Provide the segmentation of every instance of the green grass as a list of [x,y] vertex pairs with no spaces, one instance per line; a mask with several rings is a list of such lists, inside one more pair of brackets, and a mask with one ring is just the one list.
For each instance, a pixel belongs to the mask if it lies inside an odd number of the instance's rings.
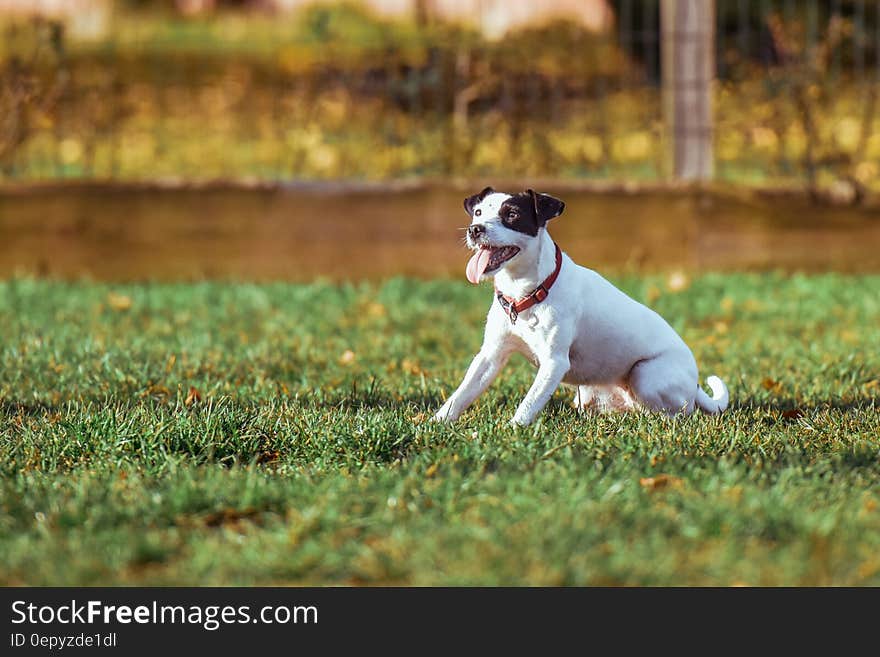
[[516,431],[506,425],[533,372],[518,360],[457,425],[439,426],[422,421],[456,385],[478,345],[490,291],[457,281],[392,280],[379,284],[242,284],[112,285],[15,279],[0,283],[0,584],[65,585],[132,584],[436,584],[719,585],[880,584],[880,296],[880,276],[700,275],[685,289],[672,293],[663,276],[614,280],[665,315],[693,347],[703,374],[723,375],[732,390],[733,406],[724,416],[671,419],[655,416],[578,416],[559,393],[533,427]]

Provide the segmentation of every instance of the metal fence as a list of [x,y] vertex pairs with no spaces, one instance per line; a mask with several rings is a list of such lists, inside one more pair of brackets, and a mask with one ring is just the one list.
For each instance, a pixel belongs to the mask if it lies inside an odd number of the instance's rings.
[[[412,177],[529,177],[621,181],[664,181],[675,173],[674,144],[683,133],[670,111],[669,39],[688,37],[661,22],[661,5],[693,5],[694,0],[608,1],[612,25],[597,31],[574,21],[557,21],[489,38],[478,30],[425,19],[392,23],[346,5],[317,5],[283,17],[227,11],[202,20],[138,12],[119,5],[102,35],[79,40],[61,21],[1,17],[4,32],[0,86],[0,170],[7,181],[54,178],[151,179],[159,178],[392,179]],[[880,11],[873,1],[717,0],[710,21],[709,124],[697,126],[710,139],[712,177],[723,182],[839,189],[857,197],[880,182],[880,132],[875,110],[880,79]],[[685,109],[677,120],[687,122],[693,115]]]

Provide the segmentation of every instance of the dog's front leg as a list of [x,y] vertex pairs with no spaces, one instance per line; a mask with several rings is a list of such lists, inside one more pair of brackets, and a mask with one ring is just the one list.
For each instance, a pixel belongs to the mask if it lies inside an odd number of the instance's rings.
[[509,352],[493,347],[484,346],[469,367],[461,384],[434,416],[434,421],[455,421],[492,382],[497,376],[510,356]]
[[567,355],[560,355],[542,360],[535,379],[527,394],[518,407],[511,424],[515,426],[525,426],[531,423],[548,402],[570,368],[570,363]]

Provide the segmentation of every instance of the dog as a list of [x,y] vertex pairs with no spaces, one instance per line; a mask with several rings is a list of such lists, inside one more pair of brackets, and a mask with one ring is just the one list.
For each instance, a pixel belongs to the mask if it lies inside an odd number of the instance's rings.
[[466,277],[473,285],[494,277],[495,294],[487,319],[482,347],[467,370],[462,383],[435,414],[434,421],[455,422],[497,376],[513,353],[521,353],[538,368],[536,378],[510,421],[515,427],[532,424],[561,383],[575,387],[574,403],[577,408],[620,411],[640,409],[673,415],[691,413],[697,408],[710,415],[727,409],[730,393],[722,380],[714,375],[707,378],[712,397],[700,387],[695,357],[683,340],[660,315],[623,293],[596,272],[578,265],[559,249],[547,231],[547,223],[564,212],[564,202],[552,196],[530,190],[518,194],[501,193],[489,187],[463,201],[472,222],[466,230],[466,245],[474,252],[466,267]]

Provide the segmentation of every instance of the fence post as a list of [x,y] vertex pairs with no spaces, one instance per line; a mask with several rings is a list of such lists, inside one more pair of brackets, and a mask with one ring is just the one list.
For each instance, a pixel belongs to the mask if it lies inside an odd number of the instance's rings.
[[684,181],[711,181],[714,166],[713,147],[712,81],[715,73],[715,0],[661,0],[661,31],[663,107],[666,138],[666,161],[674,179]]

